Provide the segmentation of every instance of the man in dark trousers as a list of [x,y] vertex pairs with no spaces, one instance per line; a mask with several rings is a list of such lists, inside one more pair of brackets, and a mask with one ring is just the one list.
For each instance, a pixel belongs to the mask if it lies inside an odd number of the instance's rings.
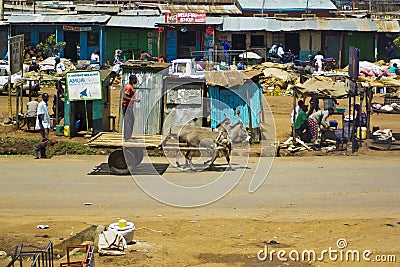
[[133,85],[137,83],[137,79],[136,75],[130,75],[129,78],[129,82],[124,88],[124,93],[122,103],[122,109],[124,116],[123,136],[125,141],[129,141],[132,140],[132,135],[134,123],[135,118],[134,117],[133,107],[135,102],[139,103],[141,99],[136,99],[135,97],[135,93]]
[[388,56],[388,61],[389,61],[395,57],[395,52],[394,47],[392,43],[393,42],[388,42],[388,44],[385,48]]
[[[49,158],[46,154],[46,148],[49,138],[49,131],[51,127],[50,117],[49,114],[48,109],[48,105],[47,103],[49,99],[49,95],[47,93],[43,93],[42,96],[42,100],[39,104],[37,108],[37,112],[36,129],[39,129],[41,136],[41,140],[40,142],[37,146],[34,152],[34,155],[36,159],[41,158]],[[40,156],[39,154],[40,151]]]

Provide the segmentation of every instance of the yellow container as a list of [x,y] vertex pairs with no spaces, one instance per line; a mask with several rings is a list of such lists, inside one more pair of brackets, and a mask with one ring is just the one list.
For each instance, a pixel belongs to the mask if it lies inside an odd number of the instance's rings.
[[[367,128],[365,127],[361,127],[361,139],[366,139],[367,133]],[[360,139],[360,127],[357,127],[356,132],[356,138],[359,139]]]
[[118,222],[118,227],[123,228],[127,227],[127,221],[123,219],[120,219]]
[[64,126],[64,136],[69,137],[69,132],[70,134],[69,130],[69,126]]

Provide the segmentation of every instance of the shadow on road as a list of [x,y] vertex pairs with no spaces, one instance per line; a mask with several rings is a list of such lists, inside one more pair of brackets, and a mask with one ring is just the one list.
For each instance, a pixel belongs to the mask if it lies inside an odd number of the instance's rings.
[[[142,163],[135,167],[131,174],[128,173],[127,175],[153,175],[157,174],[162,175],[167,169],[169,165],[170,164],[158,163]],[[106,163],[102,163],[98,166],[93,167],[95,168],[87,175],[116,175],[111,172],[108,164]]]

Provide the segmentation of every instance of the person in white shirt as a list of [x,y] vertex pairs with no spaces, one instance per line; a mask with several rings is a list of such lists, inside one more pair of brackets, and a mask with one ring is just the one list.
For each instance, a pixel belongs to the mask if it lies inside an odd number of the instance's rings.
[[323,68],[322,67],[322,61],[324,58],[324,57],[319,50],[317,54],[314,58],[315,62],[315,66],[318,72],[322,72]]
[[298,105],[292,110],[291,115],[291,124],[293,125],[295,121],[295,119],[297,116],[300,110],[300,106],[304,105],[304,101],[303,100],[299,100],[298,103]]
[[91,54],[91,61],[92,65],[94,63],[100,63],[99,53],[101,53],[97,50],[95,51]]
[[283,48],[283,45],[281,44],[280,43],[277,51],[278,56],[282,59],[283,59],[285,52]]
[[34,126],[36,130],[36,128],[34,125],[36,122],[37,110],[39,103],[37,99],[32,100],[27,103],[26,116],[25,114],[26,119],[27,129],[30,130],[30,126]]
[[56,69],[56,73],[58,74],[62,74],[66,69],[65,65],[64,64],[61,60],[59,56],[57,56],[55,57]]
[[34,152],[34,155],[37,160],[39,157],[39,151],[40,153],[40,158],[49,158],[46,154],[46,148],[49,138],[49,131],[51,127],[50,117],[49,114],[48,109],[48,105],[47,103],[49,99],[49,95],[47,93],[43,93],[42,96],[42,100],[39,104],[37,108],[37,112],[36,129],[39,129],[41,136],[41,140]]

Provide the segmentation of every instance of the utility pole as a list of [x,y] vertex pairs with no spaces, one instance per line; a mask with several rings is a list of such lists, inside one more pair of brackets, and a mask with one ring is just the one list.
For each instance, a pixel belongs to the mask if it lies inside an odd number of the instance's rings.
[[[262,17],[264,17],[264,13],[265,1],[267,0],[263,0],[262,7]],[[2,0],[0,0],[0,1],[1,1]]]
[[[309,30],[309,47],[310,55],[312,55],[312,33],[310,28]],[[309,0],[307,0],[306,3],[306,14],[309,14]]]
[[0,21],[3,21],[4,19],[4,0],[0,0]]

